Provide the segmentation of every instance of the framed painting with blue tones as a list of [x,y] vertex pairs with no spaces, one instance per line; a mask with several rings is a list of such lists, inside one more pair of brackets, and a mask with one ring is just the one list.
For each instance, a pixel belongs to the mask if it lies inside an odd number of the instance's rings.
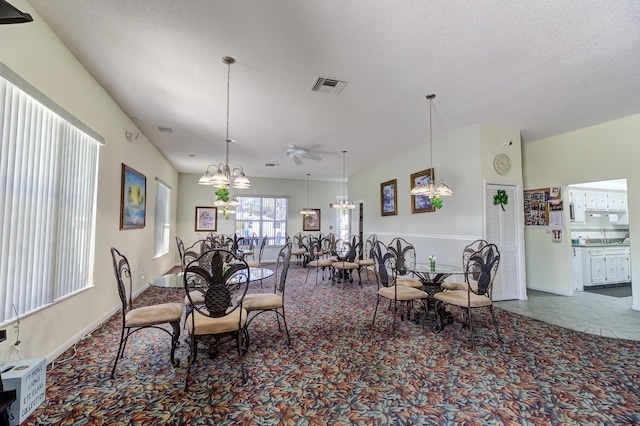
[[123,230],[144,228],[146,223],[146,176],[123,163],[122,164],[121,187],[120,224],[120,229]]
[[392,180],[380,184],[380,198],[381,216],[397,215],[397,179]]

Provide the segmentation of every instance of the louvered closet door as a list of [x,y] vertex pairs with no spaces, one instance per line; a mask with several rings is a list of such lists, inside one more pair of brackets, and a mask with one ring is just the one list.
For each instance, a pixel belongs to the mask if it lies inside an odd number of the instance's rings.
[[[516,195],[516,185],[506,185],[486,184],[486,240],[497,245],[501,255],[499,270],[494,282],[492,298],[494,301],[503,300],[518,299],[521,286],[519,279],[520,274],[518,238],[517,217],[517,211],[516,207],[519,199]],[[500,189],[505,190],[508,197],[508,204],[504,206],[505,211],[498,205],[493,204],[494,197]]]

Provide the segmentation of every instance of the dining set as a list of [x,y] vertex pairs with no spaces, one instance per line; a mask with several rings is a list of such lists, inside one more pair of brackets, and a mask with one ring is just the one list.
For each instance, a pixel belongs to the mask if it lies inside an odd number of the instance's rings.
[[[447,307],[456,306],[462,315],[463,326],[469,328],[472,349],[475,344],[473,334],[472,311],[478,308],[487,308],[490,312],[495,328],[497,337],[501,339],[498,325],[492,303],[492,293],[493,283],[499,268],[500,254],[496,245],[481,239],[472,242],[463,249],[461,266],[437,264],[433,261],[426,263],[416,263],[416,254],[414,246],[401,238],[395,238],[387,246],[373,237],[371,255],[375,262],[375,269],[378,282],[378,295],[372,323],[374,325],[379,303],[386,298],[393,307],[393,332],[395,336],[396,320],[399,313],[401,320],[408,319],[412,313],[415,321],[423,325],[426,319],[434,321],[438,332],[442,331],[445,325],[453,323],[453,316]],[[462,277],[462,281],[444,281],[453,275]]]
[[[280,329],[280,318],[284,325],[288,344],[291,344],[284,308],[284,289],[291,256],[291,242],[286,243],[280,250],[273,269],[260,266],[250,266],[246,259],[249,250],[242,249],[239,240],[210,235],[186,247],[180,238],[176,237],[181,267],[178,274],[167,274],[152,280],[149,284],[154,287],[185,289],[184,303],[165,303],[133,308],[131,269],[127,258],[115,248],[111,249],[118,289],[122,304],[122,328],[118,350],[111,374],[113,378],[119,360],[122,356],[128,339],[137,331],[148,328],[158,329],[171,335],[171,363],[177,368],[180,363],[175,357],[175,351],[179,340],[182,323],[188,334],[189,352],[185,390],[188,391],[191,368],[198,356],[198,344],[207,345],[209,357],[216,357],[218,345],[230,342],[235,343],[238,353],[238,360],[243,380],[248,378],[242,360],[249,348],[249,325],[256,316],[266,312],[274,312]],[[249,292],[249,284],[275,276],[273,292]]]
[[[209,357],[216,357],[218,345],[230,342],[235,344],[243,382],[247,380],[243,359],[249,348],[249,325],[257,316],[267,312],[274,312],[281,332],[281,318],[289,347],[291,342],[285,314],[285,287],[288,271],[292,261],[307,269],[306,284],[311,269],[316,268],[316,285],[321,270],[324,280],[326,271],[331,281],[353,282],[353,272],[357,271],[361,288],[361,270],[373,274],[377,283],[376,300],[371,326],[375,325],[381,302],[388,301],[393,320],[392,334],[395,338],[397,320],[411,320],[423,326],[430,321],[438,332],[453,321],[452,306],[461,314],[463,326],[469,328],[472,349],[474,345],[472,313],[476,308],[489,308],[498,338],[500,334],[491,299],[492,286],[498,270],[500,254],[496,245],[480,239],[468,244],[463,250],[460,266],[418,262],[415,247],[403,238],[394,238],[387,245],[371,234],[363,245],[358,236],[343,240],[334,235],[296,235],[281,248],[272,269],[260,264],[266,240],[262,237],[257,263],[246,258],[255,256],[254,251],[258,240],[210,234],[186,248],[181,238],[175,237],[181,264],[179,273],[163,275],[149,282],[153,287],[184,289],[185,295],[182,303],[165,303],[133,308],[132,275],[127,258],[114,247],[111,251],[122,307],[122,329],[118,349],[111,373],[113,377],[128,340],[136,331],[148,328],[159,329],[171,336],[170,360],[176,368],[180,363],[175,354],[182,326],[188,334],[189,354],[185,387],[188,392],[191,368],[197,358],[199,344],[207,345]],[[275,276],[272,292],[251,292],[249,284]],[[462,277],[460,281],[448,281],[451,276]],[[297,250],[305,250],[301,255],[294,254]]]

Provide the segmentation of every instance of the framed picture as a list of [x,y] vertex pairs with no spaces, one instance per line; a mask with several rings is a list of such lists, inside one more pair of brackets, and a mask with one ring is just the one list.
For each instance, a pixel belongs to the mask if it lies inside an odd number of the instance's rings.
[[381,212],[381,216],[397,215],[397,181],[398,180],[394,179],[380,184]]
[[217,207],[205,206],[195,206],[195,231],[198,232],[202,231],[205,232],[217,232]]
[[303,216],[303,231],[312,231],[319,232],[321,228],[321,209],[310,209],[316,212],[316,215],[308,215],[305,219]]
[[122,162],[121,185],[120,225],[121,230],[144,228],[146,223],[146,176],[123,163]]
[[[416,213],[431,212],[435,211],[435,207],[433,206],[429,197],[420,195],[411,195],[411,214]],[[428,186],[433,181],[434,177],[433,167],[410,175],[410,183],[412,189],[417,185],[423,185]]]

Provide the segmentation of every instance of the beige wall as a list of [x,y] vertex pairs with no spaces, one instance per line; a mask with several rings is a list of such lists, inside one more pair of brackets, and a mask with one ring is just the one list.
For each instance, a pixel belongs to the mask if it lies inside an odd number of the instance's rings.
[[[375,233],[381,241],[386,242],[397,236],[405,238],[416,246],[419,262],[426,262],[429,255],[433,254],[444,264],[460,264],[461,251],[467,244],[484,235],[484,183],[491,182],[521,184],[521,158],[519,130],[490,125],[476,125],[470,127],[444,132],[433,132],[433,163],[435,179],[444,178],[454,192],[453,197],[443,197],[443,208],[430,213],[412,214],[410,200],[410,174],[429,168],[429,156],[428,141],[416,141],[416,149],[404,153],[350,177],[349,190],[353,201],[364,203],[364,237]],[[394,216],[380,216],[380,183],[397,178],[398,188],[398,214]],[[511,172],[503,177],[493,170],[493,158],[499,151],[510,154],[513,165]],[[514,143],[504,147],[503,143],[510,140]]]
[[[127,255],[132,266],[136,291],[142,288],[143,282],[166,271],[174,264],[175,248],[167,255],[153,260],[153,231],[156,176],[174,188],[172,199],[172,218],[176,218],[178,174],[162,155],[141,134],[136,144],[129,144],[124,137],[125,131],[137,132],[136,127],[61,42],[25,0],[12,0],[12,4],[22,11],[32,14],[34,23],[0,26],[0,61],[63,108],[104,137],[107,145],[100,149],[97,209],[94,286],[81,293],[21,319],[20,324],[20,356],[24,359],[48,356],[50,360],[109,317],[119,305],[109,248],[114,245]],[[121,166],[123,162],[147,176],[147,223],[144,229],[119,231],[119,209]],[[0,359],[18,359],[13,346],[15,327],[8,325],[8,340],[0,344]]]
[[[295,234],[302,231],[302,216],[298,213],[305,207],[321,209],[321,232],[326,233],[336,230],[336,211],[329,208],[329,204],[335,201],[337,195],[342,195],[342,186],[341,182],[309,181],[309,206],[306,206],[307,200],[307,184],[306,180],[263,178],[249,176],[252,186],[249,190],[231,190],[231,194],[239,196],[245,195],[262,196],[288,196],[288,233],[291,237]],[[197,182],[201,175],[189,174],[179,174],[177,225],[177,234],[187,245],[197,240],[199,234],[195,232],[195,206],[210,206],[216,196],[212,187],[198,185]],[[226,221],[223,215],[218,214],[218,221],[217,232],[225,234],[233,233],[235,223],[233,215]],[[266,261],[275,260],[279,249],[266,249],[262,258]],[[301,171],[302,178],[306,175]],[[176,256],[175,261],[180,261]]]
[[[640,221],[640,197],[636,191],[640,186],[640,169],[637,164],[637,157],[640,152],[640,114],[533,142],[527,143],[523,146],[524,177],[525,189],[529,189],[622,178],[627,178],[628,193],[629,227],[631,246],[632,274],[640,272],[640,251],[635,243],[640,240],[640,233],[637,225]],[[564,238],[562,244],[553,244],[545,229],[527,228],[525,234],[526,242],[528,287],[560,294],[572,294],[572,255],[568,217],[566,212],[565,217]],[[633,309],[640,310],[640,280],[633,280]]]

